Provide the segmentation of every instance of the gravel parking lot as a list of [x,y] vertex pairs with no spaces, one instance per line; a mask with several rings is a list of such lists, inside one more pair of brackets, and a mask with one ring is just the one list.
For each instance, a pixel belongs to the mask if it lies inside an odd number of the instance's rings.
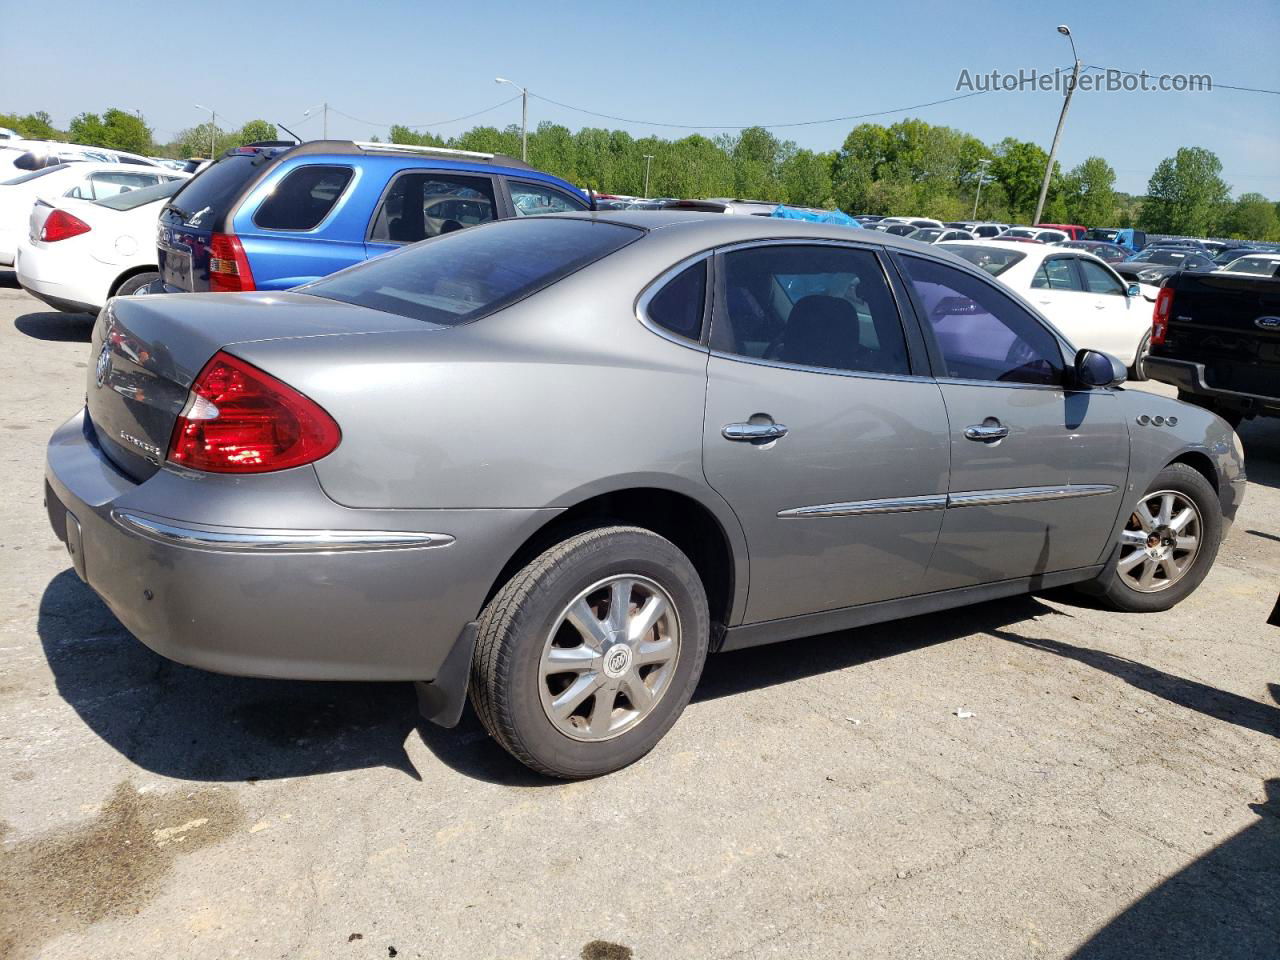
[[895,957],[1280,958],[1280,628],[1266,624],[1280,589],[1280,422],[1251,422],[1242,427],[1251,482],[1244,506],[1207,582],[1182,606],[1156,616],[1113,615],[1066,593],[1023,598],[713,658],[691,708],[646,761],[599,781],[563,785],[534,778],[490,741],[470,713],[454,732],[419,725],[409,685],[295,683],[224,678],[166,662],[134,641],[75,575],[41,508],[45,439],[83,401],[89,319],[49,312],[0,270],[0,647],[0,957],[564,958]]

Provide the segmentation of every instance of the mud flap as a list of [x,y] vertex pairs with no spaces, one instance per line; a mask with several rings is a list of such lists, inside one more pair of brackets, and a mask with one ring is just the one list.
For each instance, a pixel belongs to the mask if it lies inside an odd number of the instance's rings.
[[418,681],[414,684],[420,712],[425,719],[442,727],[452,728],[458,724],[466,701],[470,670],[477,636],[477,623],[473,621],[464,627],[442,664],[434,681]]

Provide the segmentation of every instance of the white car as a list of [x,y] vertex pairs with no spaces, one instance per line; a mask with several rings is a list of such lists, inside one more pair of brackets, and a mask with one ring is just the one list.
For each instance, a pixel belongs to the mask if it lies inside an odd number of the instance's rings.
[[889,216],[878,222],[884,224],[909,224],[917,228],[943,228],[944,224],[937,220],[930,218]]
[[1049,244],[1066,241],[1071,239],[1066,232],[1054,229],[1034,227],[1020,227],[1014,226],[997,235],[995,239],[1025,241],[1035,241],[1040,243]]
[[925,227],[918,228],[913,232],[906,235],[907,239],[930,244],[954,241],[976,240],[975,235],[966,230],[955,228],[943,228]]
[[47,167],[17,176],[0,184],[0,266],[12,266],[19,239],[26,234],[33,203],[37,200],[63,197],[93,200],[106,198],[130,190],[139,189],[178,179],[188,179],[188,174],[157,167],[138,167],[112,163],[77,162]]
[[1280,268],[1280,253],[1269,253],[1260,251],[1236,258],[1217,272],[1241,273],[1269,277],[1276,276],[1277,268]]
[[151,158],[115,149],[53,141],[19,139],[0,140],[0,182],[25,173],[63,163],[80,162],[116,163],[150,167],[160,166]]
[[1137,283],[1127,284],[1107,263],[1085,251],[1029,244],[1016,241],[986,240],[946,243],[941,246],[987,271],[1021,296],[1051,321],[1078,348],[1086,347],[1112,354],[1129,368],[1131,380],[1145,379],[1144,363],[1149,347],[1153,310]]
[[28,235],[19,242],[15,265],[18,281],[24,289],[59,311],[96,314],[111,296],[128,296],[159,277],[157,262],[156,233],[159,213],[165,202],[183,186],[182,180],[174,180],[96,201],[64,197],[51,200],[36,200],[30,214]]

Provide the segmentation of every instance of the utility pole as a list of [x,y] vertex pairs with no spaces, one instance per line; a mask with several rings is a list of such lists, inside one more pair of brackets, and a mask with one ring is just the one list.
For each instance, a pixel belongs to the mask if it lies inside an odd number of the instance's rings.
[[1082,65],[1077,55],[1069,26],[1061,25],[1056,29],[1070,41],[1073,53],[1074,63],[1072,75],[1070,79],[1049,155],[1032,225],[1040,222],[1046,199],[1056,155],[1063,128]]
[[981,189],[986,177],[986,168],[992,161],[989,159],[982,159],[978,161],[979,165],[979,176],[973,209],[972,219],[976,220]]
[[519,85],[508,79],[497,77],[494,81],[499,84],[508,84],[520,90],[522,99],[521,144],[521,160],[527,163],[527,121],[528,89]]
[[216,145],[216,134],[217,130],[216,123],[216,111],[212,108],[203,105],[195,104],[196,109],[206,110],[211,113],[210,145],[209,160],[215,159]]
[[322,135],[323,139],[327,140],[327,126],[328,106],[327,101],[322,104],[323,113],[322,128]]
[[643,193],[646,200],[649,196],[650,173],[651,163],[655,156],[651,155],[642,155],[646,162],[645,164],[644,185]]

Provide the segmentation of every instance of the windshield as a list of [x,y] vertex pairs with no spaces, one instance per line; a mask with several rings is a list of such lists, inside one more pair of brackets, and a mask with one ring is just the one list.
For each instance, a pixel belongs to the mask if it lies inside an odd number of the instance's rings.
[[1244,257],[1236,260],[1226,267],[1226,271],[1232,272],[1267,275],[1271,275],[1280,263],[1280,258]]
[[1037,231],[1026,229],[1019,229],[1015,228],[1005,232],[1002,236],[1015,237],[1033,239],[1036,237]]
[[942,230],[935,228],[921,228],[908,235],[910,239],[928,243],[933,242],[942,234]]
[[945,243],[941,245],[954,254],[981,268],[993,276],[998,276],[1026,257],[1025,253],[1015,250],[992,247],[966,242],[964,243]]
[[25,183],[66,168],[68,164],[58,164],[21,175],[5,181],[1,185],[13,185]]
[[175,179],[140,189],[130,190],[94,202],[98,205],[120,211],[128,211],[172,196],[185,184],[185,180]]
[[644,235],[638,228],[584,219],[543,217],[500,221],[466,230],[448,233],[375,259],[298,289],[305,294],[350,303],[435,324],[457,325],[491,314],[614,252]]
[[1131,258],[1132,262],[1142,262],[1160,265],[1183,265],[1190,262],[1194,262],[1195,258],[1187,252],[1182,250],[1166,248],[1158,248],[1145,251]]
[[1084,239],[1107,242],[1115,242],[1121,231],[1117,229],[1094,228],[1086,231]]

